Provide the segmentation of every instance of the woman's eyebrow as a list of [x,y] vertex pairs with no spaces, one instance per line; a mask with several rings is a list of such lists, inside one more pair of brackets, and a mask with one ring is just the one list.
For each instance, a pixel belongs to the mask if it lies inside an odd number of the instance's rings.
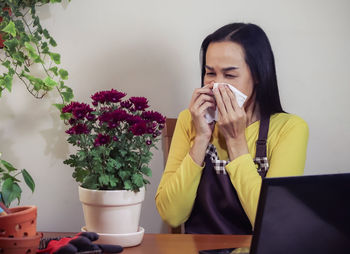
[[207,65],[205,65],[205,68],[212,71],[214,70],[214,68]]
[[[229,66],[231,67],[222,68],[222,71],[225,72],[238,69],[240,68],[235,66]],[[207,65],[205,65],[205,68],[211,71],[214,71],[214,68]]]
[[222,68],[222,71],[225,72],[233,70],[239,69],[239,68],[235,66],[231,66],[231,67]]

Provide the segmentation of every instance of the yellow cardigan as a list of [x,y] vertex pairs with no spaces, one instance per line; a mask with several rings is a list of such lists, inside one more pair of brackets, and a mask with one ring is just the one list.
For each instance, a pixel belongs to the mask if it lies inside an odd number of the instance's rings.
[[[195,199],[203,168],[194,162],[190,156],[189,151],[193,143],[195,135],[195,129],[192,123],[191,115],[188,108],[179,114],[172,141],[166,166],[155,197],[158,211],[163,220],[170,225],[175,227],[186,221],[190,216]],[[277,177],[302,175],[304,170],[308,137],[308,127],[305,121],[299,117],[295,115],[283,113],[278,113],[271,116],[267,144],[267,155],[270,167],[266,177]],[[246,138],[249,150],[249,154],[242,155],[229,163],[226,168],[232,183],[236,190],[241,203],[252,225],[254,224],[261,184],[262,180],[256,169],[253,159],[256,151],[256,141],[258,137],[260,120],[248,126],[245,131]],[[218,153],[219,159],[224,160],[229,160],[224,137],[219,133],[218,126],[215,126],[212,137],[210,142],[214,144]]]

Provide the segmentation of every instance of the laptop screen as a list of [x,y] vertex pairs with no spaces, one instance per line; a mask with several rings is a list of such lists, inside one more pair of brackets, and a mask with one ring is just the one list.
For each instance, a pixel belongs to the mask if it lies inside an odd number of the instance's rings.
[[288,254],[309,254],[350,253],[350,174],[335,174],[333,175],[322,175],[274,178],[267,178],[263,179],[255,225],[255,229],[250,254],[270,254],[279,253]]

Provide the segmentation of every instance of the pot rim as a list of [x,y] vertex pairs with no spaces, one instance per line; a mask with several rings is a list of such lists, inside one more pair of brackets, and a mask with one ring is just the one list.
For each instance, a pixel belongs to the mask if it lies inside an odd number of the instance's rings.
[[[0,219],[0,221],[2,217],[3,218],[7,220],[13,217],[17,217],[17,216],[21,217],[30,213],[37,211],[37,206],[33,205],[29,206],[19,206],[11,208],[8,209],[12,212],[11,213],[6,215],[7,216],[1,216]],[[20,211],[17,211],[18,210]]]

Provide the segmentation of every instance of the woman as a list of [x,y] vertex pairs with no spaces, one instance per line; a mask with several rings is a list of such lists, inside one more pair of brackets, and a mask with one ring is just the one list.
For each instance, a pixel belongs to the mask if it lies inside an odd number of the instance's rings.
[[[253,24],[234,23],[225,26],[206,37],[201,46],[202,76],[202,87],[197,89],[193,93],[189,108],[180,113],[174,133],[166,167],[156,194],[156,206],[163,220],[172,226],[177,226],[185,222],[186,233],[239,234],[251,234],[254,224],[262,177],[274,177],[302,175],[304,169],[308,136],[308,127],[304,120],[295,115],[284,113],[279,98],[273,53],[268,38],[261,28]],[[230,84],[248,97],[240,108],[234,94],[226,84]],[[218,121],[211,123],[207,122],[205,116],[209,109],[218,109]],[[214,83],[225,83],[213,89]]]

